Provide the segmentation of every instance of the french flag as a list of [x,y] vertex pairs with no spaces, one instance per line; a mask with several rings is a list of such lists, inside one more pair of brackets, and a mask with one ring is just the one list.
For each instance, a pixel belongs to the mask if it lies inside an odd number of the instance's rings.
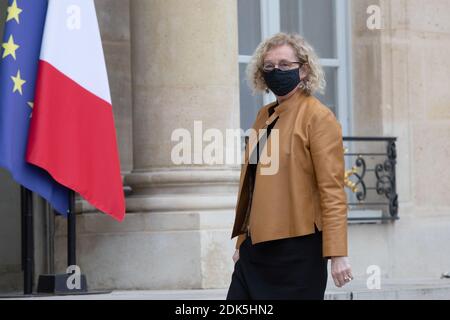
[[92,0],[49,0],[41,49],[33,110],[30,126],[26,157],[27,161],[46,170],[57,182],[78,193],[96,208],[120,221],[124,220],[125,204],[111,100],[106,68],[101,40],[94,3]]

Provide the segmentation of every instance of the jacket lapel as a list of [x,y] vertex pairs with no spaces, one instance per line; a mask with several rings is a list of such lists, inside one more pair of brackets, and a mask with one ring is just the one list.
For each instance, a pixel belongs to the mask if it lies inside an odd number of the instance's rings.
[[[235,228],[232,234],[232,238],[240,234],[241,230],[237,230],[237,226],[241,226],[245,219],[246,212],[245,212],[248,208],[244,205],[249,201],[248,186],[249,180],[248,176],[249,174],[248,170],[249,162],[251,156],[258,146],[257,142],[259,139],[259,132],[263,129],[267,130],[268,126],[280,115],[275,112],[267,119],[268,113],[268,109],[273,106],[277,102],[274,102],[269,105],[269,107],[265,110],[266,114],[262,115],[262,119],[256,123],[253,128],[256,134],[250,134],[249,137],[248,142],[245,147],[245,161],[242,168],[240,186],[238,193],[237,203],[236,208],[236,219]],[[249,153],[249,148],[252,150]],[[262,135],[264,132],[262,130]]]

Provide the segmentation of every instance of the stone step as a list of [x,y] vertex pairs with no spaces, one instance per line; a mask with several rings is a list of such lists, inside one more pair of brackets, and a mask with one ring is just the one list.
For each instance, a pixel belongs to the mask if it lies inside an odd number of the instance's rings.
[[[450,300],[450,279],[428,279],[400,280],[382,280],[379,289],[368,289],[366,283],[362,281],[354,281],[342,288],[335,287],[333,283],[328,283],[325,299],[330,300],[426,300],[430,299],[443,300]],[[38,295],[23,297],[18,293],[10,295],[9,298],[30,299],[42,299],[69,300],[73,299],[88,300],[197,300],[225,300],[228,289],[193,289],[191,290],[136,290],[122,291],[116,290],[111,292],[94,294],[95,292],[85,295],[46,296]],[[0,299],[8,298],[4,294]]]
[[342,288],[336,288],[333,283],[328,283],[325,299],[334,300],[421,300],[426,300],[430,299],[441,300],[450,300],[450,279],[381,279],[379,288],[370,289],[365,281],[353,281]]

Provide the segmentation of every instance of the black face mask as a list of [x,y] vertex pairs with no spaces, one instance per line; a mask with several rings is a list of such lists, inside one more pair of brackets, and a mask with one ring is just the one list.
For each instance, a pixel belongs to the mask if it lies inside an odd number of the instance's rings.
[[285,71],[281,71],[280,69],[276,68],[269,72],[263,72],[265,82],[270,90],[277,96],[284,96],[293,90],[300,84],[299,68]]

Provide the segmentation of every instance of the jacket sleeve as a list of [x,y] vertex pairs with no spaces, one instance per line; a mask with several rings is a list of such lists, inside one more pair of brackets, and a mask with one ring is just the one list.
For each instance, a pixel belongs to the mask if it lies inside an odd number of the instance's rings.
[[310,136],[310,151],[314,168],[318,189],[320,194],[322,214],[323,257],[344,256],[348,256],[347,241],[347,198],[344,187],[344,173],[345,169],[344,154],[344,150],[342,136],[342,127],[331,110],[325,108],[326,112],[321,110],[313,115],[309,124]]

